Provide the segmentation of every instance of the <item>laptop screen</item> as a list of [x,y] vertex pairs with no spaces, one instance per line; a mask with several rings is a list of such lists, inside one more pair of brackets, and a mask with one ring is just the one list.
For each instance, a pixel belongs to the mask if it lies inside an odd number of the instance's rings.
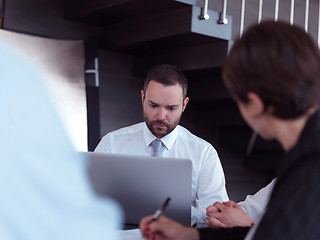
[[191,222],[191,206],[192,200],[191,196],[192,176],[192,165],[191,161],[186,159],[168,158],[115,154],[111,154],[88,152],[81,152],[89,161],[88,173],[93,187],[98,194],[105,195],[114,199],[122,206],[125,214],[125,224],[134,225],[138,225],[142,217],[154,214],[155,211],[160,208],[165,200],[169,197],[171,198],[170,203],[163,214],[177,221],[186,226],[190,226]]

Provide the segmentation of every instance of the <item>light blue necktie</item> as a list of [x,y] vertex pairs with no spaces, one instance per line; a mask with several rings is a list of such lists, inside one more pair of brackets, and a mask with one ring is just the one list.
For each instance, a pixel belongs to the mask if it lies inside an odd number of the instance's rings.
[[155,139],[151,144],[153,148],[153,156],[157,157],[160,156],[161,156],[161,151],[162,141],[158,139]]

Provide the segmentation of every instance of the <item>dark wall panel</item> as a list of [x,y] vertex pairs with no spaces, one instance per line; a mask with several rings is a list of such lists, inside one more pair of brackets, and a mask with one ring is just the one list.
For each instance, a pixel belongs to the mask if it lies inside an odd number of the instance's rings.
[[20,32],[28,33],[43,36],[62,39],[73,39],[71,40],[85,39],[90,37],[99,35],[99,28],[91,25],[68,21],[63,18],[64,8],[64,0],[27,0],[29,1],[21,0],[1,0],[5,2],[4,25],[4,29]]

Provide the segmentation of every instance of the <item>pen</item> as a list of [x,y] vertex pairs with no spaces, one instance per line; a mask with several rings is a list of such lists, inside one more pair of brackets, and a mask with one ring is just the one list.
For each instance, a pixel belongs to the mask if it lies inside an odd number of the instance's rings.
[[148,224],[152,223],[152,222],[157,220],[169,204],[169,203],[171,199],[172,198],[168,197],[163,204],[162,207],[155,212],[152,218],[148,223]]
[[[169,203],[171,199],[169,196],[165,201],[160,209],[157,209],[157,210],[154,214],[152,218],[148,223],[148,225],[157,220],[169,204]],[[146,234],[144,231],[142,235],[143,235],[144,238],[146,235]]]

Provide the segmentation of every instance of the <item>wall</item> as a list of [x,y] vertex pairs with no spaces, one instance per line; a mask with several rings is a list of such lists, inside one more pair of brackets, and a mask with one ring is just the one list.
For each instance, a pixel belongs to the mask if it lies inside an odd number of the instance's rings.
[[3,15],[4,11],[3,13],[4,9],[3,6],[4,8],[3,3],[5,3],[1,0],[0,1],[0,28],[2,28],[3,24]]
[[101,80],[100,91],[100,102],[101,124],[101,137],[109,132],[119,128],[143,121],[140,92],[143,85],[143,79],[132,76],[133,62],[133,56],[105,50],[99,50],[100,74]]
[[28,33],[36,35],[62,39],[76,40],[85,39],[99,35],[99,28],[94,26],[65,20],[63,17],[64,5],[64,0],[30,0],[26,1],[22,0],[5,0],[4,29],[19,32]]
[[[2,34],[12,43],[23,50],[29,58],[28,61],[34,61],[40,72],[44,72],[43,76],[52,92],[58,110],[76,150],[86,151],[88,149],[87,144],[87,120],[86,97],[84,77],[84,52],[83,39],[91,37],[95,35],[99,32],[96,27],[70,22],[63,19],[63,1],[54,1],[48,0],[44,1],[32,0],[28,1],[10,0],[5,2],[4,27],[6,31]],[[16,32],[24,34],[10,34],[10,32]]]

